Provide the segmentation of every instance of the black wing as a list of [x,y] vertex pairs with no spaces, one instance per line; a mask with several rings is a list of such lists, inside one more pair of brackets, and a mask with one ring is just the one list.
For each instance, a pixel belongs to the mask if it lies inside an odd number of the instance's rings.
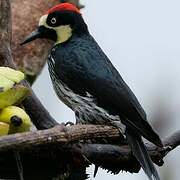
[[118,72],[107,57],[103,52],[95,41],[91,38],[87,40],[77,40],[70,44],[68,48],[66,46],[62,47],[57,51],[55,55],[55,59],[60,58],[56,61],[55,70],[60,79],[69,87],[75,92],[85,96],[87,92],[92,95],[97,103],[97,105],[107,110],[111,114],[120,116],[124,124],[134,129],[147,139],[157,145],[161,144],[159,137],[153,130],[146,120],[146,114],[133,93],[124,81]]

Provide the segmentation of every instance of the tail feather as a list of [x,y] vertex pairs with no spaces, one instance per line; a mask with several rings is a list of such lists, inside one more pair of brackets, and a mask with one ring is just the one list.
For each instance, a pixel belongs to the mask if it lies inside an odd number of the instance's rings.
[[[150,125],[146,120],[142,120],[141,122],[134,124],[136,123],[131,122],[130,120],[126,118],[124,122],[125,125],[131,129],[134,129],[136,131],[149,141],[153,143],[154,144],[159,147],[163,147],[162,141],[161,140],[158,134],[154,131]],[[138,126],[136,125],[138,124],[138,125]],[[140,126],[139,123],[140,124],[141,124]]]
[[155,167],[154,166],[152,161],[142,140],[141,136],[138,135],[132,132],[126,131],[126,137],[129,145],[130,145],[134,155],[137,159],[141,165],[143,169],[147,176],[148,176],[149,180],[160,180],[160,178]]

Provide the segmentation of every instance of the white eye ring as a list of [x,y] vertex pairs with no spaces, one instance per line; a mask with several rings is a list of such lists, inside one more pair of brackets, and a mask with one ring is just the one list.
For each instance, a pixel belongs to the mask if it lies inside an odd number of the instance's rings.
[[51,19],[51,23],[54,24],[56,23],[56,18],[54,17]]

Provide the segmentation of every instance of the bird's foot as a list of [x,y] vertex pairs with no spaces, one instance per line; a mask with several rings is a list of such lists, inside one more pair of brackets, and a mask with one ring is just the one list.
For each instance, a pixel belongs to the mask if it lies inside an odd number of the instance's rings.
[[160,159],[154,162],[159,166],[162,166],[164,163],[163,159]]
[[155,162],[158,166],[162,166],[164,164],[163,157],[167,155],[167,153],[171,151],[173,149],[172,146],[165,146],[161,148],[160,151],[161,157],[156,161]]
[[164,146],[162,149],[162,153],[166,154],[165,155],[174,148],[171,146]]

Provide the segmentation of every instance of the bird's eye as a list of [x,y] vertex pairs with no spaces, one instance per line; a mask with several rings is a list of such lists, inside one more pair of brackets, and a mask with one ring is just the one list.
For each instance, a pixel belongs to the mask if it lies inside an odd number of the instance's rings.
[[56,18],[54,17],[51,19],[51,23],[54,24],[56,23]]
[[13,116],[12,116],[10,120],[13,125],[17,127],[21,125],[23,122],[21,118],[15,115]]

